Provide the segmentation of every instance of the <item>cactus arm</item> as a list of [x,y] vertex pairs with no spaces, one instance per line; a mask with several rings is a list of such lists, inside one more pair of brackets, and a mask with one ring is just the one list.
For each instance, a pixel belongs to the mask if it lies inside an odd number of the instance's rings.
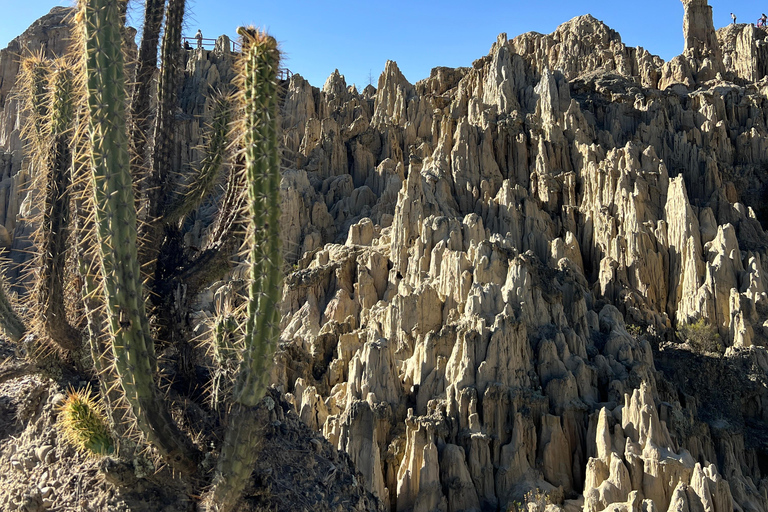
[[126,99],[120,18],[117,3],[109,0],[84,0],[81,15],[84,23],[85,51],[84,55],[89,123],[91,178],[102,277],[107,303],[106,309],[116,368],[126,399],[130,404],[140,429],[165,459],[181,472],[190,473],[195,469],[193,449],[175,425],[165,407],[154,382],[155,358],[154,345],[150,336],[143,300],[141,276],[137,256],[137,223],[129,161],[126,121]]
[[148,218],[146,224],[142,229],[142,238],[145,242],[140,255],[142,267],[146,269],[151,283],[153,279],[163,239],[164,215],[168,206],[167,199],[173,190],[174,180],[172,149],[174,144],[175,120],[175,111],[177,103],[177,91],[182,57],[181,40],[181,31],[185,7],[185,0],[168,0],[165,27],[161,51],[162,66],[159,79],[157,117],[154,132],[154,145],[152,159],[152,167],[147,190],[148,210]]
[[231,108],[228,98],[224,96],[219,96],[214,101],[211,124],[207,143],[204,150],[204,156],[188,191],[174,202],[170,207],[165,219],[166,223],[176,223],[199,206],[208,195],[213,191],[219,177],[225,155],[227,151],[229,126],[231,119]]
[[70,147],[73,116],[73,79],[70,71],[65,65],[61,64],[53,76],[49,106],[51,119],[50,135],[53,143],[50,160],[46,170],[47,178],[42,223],[38,238],[39,273],[35,288],[36,295],[41,307],[43,328],[49,338],[65,350],[76,350],[80,345],[80,332],[67,322],[64,298],[64,277],[66,262],[66,251],[68,234],[69,212],[70,169],[72,158]]
[[246,126],[244,137],[249,208],[251,214],[249,234],[251,271],[249,288],[248,311],[244,338],[245,350],[238,384],[235,393],[235,401],[250,407],[256,406],[265,391],[266,367],[270,362],[278,327],[276,321],[280,289],[279,190],[279,157],[277,139],[277,75],[279,64],[279,54],[274,39],[266,35],[248,33],[247,29],[242,31],[244,38],[253,38],[244,65],[244,93]]
[[257,453],[260,426],[255,407],[264,393],[267,366],[270,361],[277,331],[276,310],[280,279],[279,268],[279,241],[277,227],[279,216],[279,167],[277,139],[277,72],[279,64],[279,53],[275,39],[252,29],[241,29],[237,31],[243,36],[242,93],[244,112],[244,127],[243,142],[250,214],[248,243],[250,266],[249,293],[244,341],[245,348],[234,391],[234,403],[217,468],[212,491],[209,497],[212,509],[222,512],[234,509],[252,472]]
[[150,113],[150,105],[154,71],[157,65],[157,50],[164,9],[165,0],[145,0],[144,23],[139,52],[135,81],[136,85],[134,90],[131,104],[133,125],[132,132],[132,140],[137,156],[137,170],[142,173],[146,171],[146,153],[143,149],[148,141],[151,124]]
[[238,155],[234,160],[227,182],[225,193],[218,206],[218,214],[215,220],[205,250],[216,249],[232,234],[240,231],[239,226],[245,205],[246,195],[245,191],[246,181],[245,173],[243,168],[244,162],[242,155]]

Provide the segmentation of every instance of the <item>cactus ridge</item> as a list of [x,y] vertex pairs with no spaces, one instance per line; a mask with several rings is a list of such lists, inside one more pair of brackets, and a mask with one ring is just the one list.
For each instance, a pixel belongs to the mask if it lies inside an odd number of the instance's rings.
[[84,59],[87,78],[91,164],[91,187],[94,200],[95,220],[104,291],[107,299],[107,316],[115,363],[121,386],[142,432],[168,462],[181,472],[193,472],[195,468],[193,448],[173,422],[160,397],[154,381],[156,359],[143,302],[142,283],[137,254],[137,223],[129,161],[126,115],[126,97],[119,9],[115,2],[107,0],[83,0],[82,15],[86,42]]

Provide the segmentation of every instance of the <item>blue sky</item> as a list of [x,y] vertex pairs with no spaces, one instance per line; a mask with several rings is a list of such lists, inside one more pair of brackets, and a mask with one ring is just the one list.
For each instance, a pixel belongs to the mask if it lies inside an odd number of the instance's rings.
[[[470,66],[473,60],[487,54],[498,33],[507,32],[510,38],[528,31],[550,33],[560,24],[576,16],[589,13],[619,32],[627,45],[643,47],[667,60],[681,52],[683,47],[682,30],[683,7],[680,0],[652,0],[641,2],[627,2],[620,0],[518,0],[474,2],[469,0],[418,1],[281,0],[269,2],[255,0],[189,0],[185,34],[193,35],[199,27],[206,38],[226,33],[234,38],[237,25],[252,24],[268,29],[280,42],[285,55],[285,66],[308,79],[314,85],[319,87],[336,67],[345,75],[348,84],[367,85],[371,74],[375,85],[387,59],[395,60],[409,81],[413,83],[428,76],[431,68],[437,66]],[[56,5],[71,5],[70,0],[0,0],[0,49],[24,30],[35,20]],[[729,13],[733,10],[742,22],[753,22],[762,14],[751,0],[709,0],[714,10],[715,27],[720,27],[730,22]],[[132,25],[140,26],[142,3],[133,0]]]

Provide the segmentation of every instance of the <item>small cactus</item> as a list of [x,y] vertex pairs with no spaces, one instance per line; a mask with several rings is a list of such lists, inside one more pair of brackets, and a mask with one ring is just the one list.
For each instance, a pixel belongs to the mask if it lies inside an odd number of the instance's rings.
[[80,451],[91,456],[108,455],[114,453],[114,443],[106,419],[104,409],[93,395],[89,385],[81,390],[70,389],[67,398],[58,408],[59,415],[57,424],[62,435],[65,440]]

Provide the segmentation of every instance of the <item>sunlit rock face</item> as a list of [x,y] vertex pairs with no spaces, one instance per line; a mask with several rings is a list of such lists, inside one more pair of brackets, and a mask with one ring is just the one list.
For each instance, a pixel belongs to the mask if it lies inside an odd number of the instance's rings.
[[[768,415],[766,305],[768,238],[763,230],[768,157],[761,33],[742,25],[715,33],[707,2],[685,2],[685,53],[669,64],[639,48],[626,48],[618,34],[588,15],[573,19],[550,34],[500,35],[488,54],[464,69],[435,68],[427,79],[411,85],[394,62],[388,62],[377,86],[360,91],[334,72],[320,91],[296,74],[287,85],[282,121],[286,168],[282,188],[286,259],[297,268],[285,280],[281,346],[272,380],[290,394],[302,416],[354,459],[367,487],[397,512],[503,510],[538,493],[555,506],[571,510],[768,510],[765,436]],[[725,358],[699,355],[672,343],[674,328],[704,317],[727,350]],[[733,407],[718,411],[719,392],[695,396],[720,374]]]

